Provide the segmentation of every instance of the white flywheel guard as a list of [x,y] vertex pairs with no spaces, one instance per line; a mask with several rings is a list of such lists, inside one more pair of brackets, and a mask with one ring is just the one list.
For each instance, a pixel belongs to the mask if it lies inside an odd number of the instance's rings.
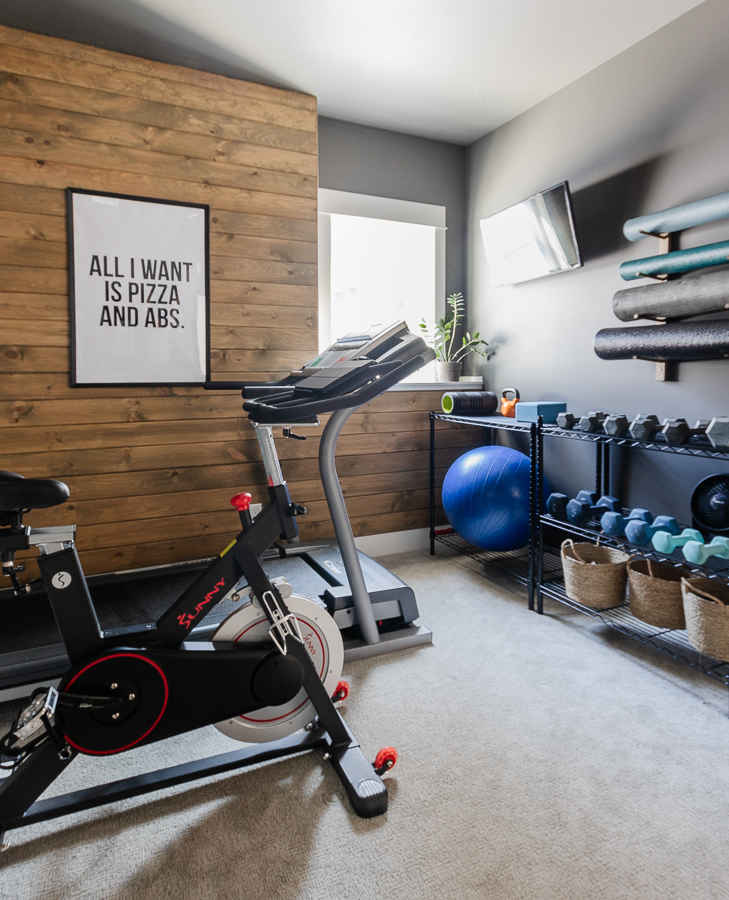
[[[330,615],[313,601],[293,593],[284,602],[297,619],[306,645],[312,655],[316,669],[331,697],[341,676],[344,656],[342,639],[339,629]],[[304,727],[315,718],[316,712],[303,688],[293,700],[280,706],[262,708],[249,714],[215,724],[220,731],[233,739],[250,743],[259,743],[281,739]],[[212,640],[238,643],[247,641],[259,643],[271,639],[268,634],[269,622],[257,601],[252,601],[226,618],[213,635]]]

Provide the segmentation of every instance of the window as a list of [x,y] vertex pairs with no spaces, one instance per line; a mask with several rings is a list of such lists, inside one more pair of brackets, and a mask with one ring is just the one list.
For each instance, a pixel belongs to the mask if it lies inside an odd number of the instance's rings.
[[[319,342],[321,350],[348,332],[367,325],[405,320],[413,331],[424,318],[431,331],[435,320],[444,315],[445,275],[445,207],[344,192],[319,189]],[[434,374],[422,370],[411,379],[420,382],[433,380]]]

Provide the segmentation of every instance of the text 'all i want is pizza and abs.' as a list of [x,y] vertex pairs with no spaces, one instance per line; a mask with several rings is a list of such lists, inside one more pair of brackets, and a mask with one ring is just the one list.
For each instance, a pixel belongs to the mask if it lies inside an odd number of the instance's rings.
[[126,266],[115,256],[112,262],[106,255],[92,255],[88,276],[97,276],[104,281],[104,294],[99,325],[134,327],[177,328],[186,327],[180,321],[180,289],[189,282],[193,262],[130,258],[127,272],[123,271]]

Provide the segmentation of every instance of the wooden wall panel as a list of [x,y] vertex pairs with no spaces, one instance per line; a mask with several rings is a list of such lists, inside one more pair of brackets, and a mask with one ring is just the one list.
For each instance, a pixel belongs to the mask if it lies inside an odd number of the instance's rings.
[[[70,388],[65,187],[75,187],[210,204],[212,377],[232,380],[277,378],[309,359],[317,351],[317,123],[315,98],[0,27],[0,312],[4,328],[0,352],[0,466],[33,477],[62,477],[72,490],[69,504],[28,515],[29,525],[78,523],[78,546],[85,569],[92,573],[180,561],[216,554],[237,529],[238,520],[228,498],[244,488],[264,501],[265,479],[254,436],[236,394],[190,388]],[[428,523],[429,411],[440,395],[400,391],[378,398],[350,419],[339,441],[339,471],[357,535],[424,527]],[[300,522],[303,539],[328,537],[333,533],[317,472],[318,434],[307,428],[307,442],[279,441],[282,465],[293,496],[310,510]],[[454,458],[475,442],[474,430],[438,427],[437,482]],[[31,561],[28,576],[38,573]]]

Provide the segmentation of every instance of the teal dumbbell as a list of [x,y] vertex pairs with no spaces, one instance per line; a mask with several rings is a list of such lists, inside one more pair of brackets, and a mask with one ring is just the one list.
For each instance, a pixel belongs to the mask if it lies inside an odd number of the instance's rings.
[[715,556],[724,559],[729,559],[729,538],[718,537],[714,537],[708,545],[698,541],[688,541],[683,548],[683,552],[687,562],[697,565],[704,565],[710,557]]
[[666,532],[672,535],[678,535],[681,529],[678,523],[674,517],[666,516],[657,516],[650,525],[645,520],[636,518],[630,519],[626,525],[625,530],[625,535],[628,541],[637,545],[645,545],[652,539],[657,532]]
[[703,536],[697,529],[686,528],[679,534],[675,535],[671,534],[667,531],[660,531],[653,535],[652,540],[652,544],[655,550],[659,552],[668,554],[674,552],[677,548],[685,545],[689,542],[694,542],[703,543]]
[[648,525],[653,522],[653,516],[648,510],[641,508],[633,508],[626,518],[618,511],[613,511],[605,513],[601,519],[601,527],[603,531],[612,536],[616,537],[624,534],[628,523],[633,520],[638,520]]

